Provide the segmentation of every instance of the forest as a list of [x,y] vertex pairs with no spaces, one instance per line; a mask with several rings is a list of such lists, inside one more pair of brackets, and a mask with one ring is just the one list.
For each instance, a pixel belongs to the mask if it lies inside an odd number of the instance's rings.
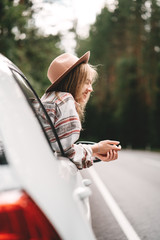
[[[160,63],[160,0],[116,0],[115,7],[111,12],[106,5],[97,16],[95,22],[90,27],[89,34],[87,38],[82,38],[77,34],[76,25],[70,30],[75,34],[76,46],[75,52],[80,56],[90,49],[91,55],[90,64],[96,66],[99,76],[94,86],[94,91],[88,104],[86,111],[86,115],[81,136],[81,140],[87,140],[96,141],[104,139],[115,139],[120,141],[123,148],[127,148],[153,150],[160,150]],[[33,3],[29,0],[22,0],[18,1],[10,0],[0,0],[0,52],[14,62],[24,73],[34,87],[40,97],[48,86],[49,84],[46,74],[48,66],[53,58],[65,51],[60,47],[61,39],[61,34],[44,36],[35,25],[33,17],[34,12],[32,7]]]

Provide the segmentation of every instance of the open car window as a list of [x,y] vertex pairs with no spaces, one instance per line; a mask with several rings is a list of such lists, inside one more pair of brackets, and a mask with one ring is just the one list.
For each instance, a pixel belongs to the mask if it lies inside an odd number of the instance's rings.
[[11,68],[11,70],[15,79],[21,88],[26,98],[38,120],[43,130],[45,136],[52,150],[53,151],[54,151],[49,140],[49,136],[47,135],[45,130],[44,127],[44,120],[43,122],[44,116],[49,125],[56,139],[60,149],[62,155],[64,156],[64,153],[63,148],[60,142],[59,138],[53,125],[50,118],[47,113],[44,107],[35,91],[31,85],[28,81],[23,74],[15,69]]
[[37,119],[39,122],[42,128],[46,138],[47,138],[48,143],[49,141],[48,136],[47,136],[43,127],[43,124],[41,123],[41,119],[37,111],[35,110],[33,102],[35,101],[39,102],[37,101],[37,97],[29,87],[26,81],[25,77],[15,70],[11,69],[12,72],[14,77],[21,88],[27,99],[27,100],[31,107],[34,112],[34,113],[37,117]]

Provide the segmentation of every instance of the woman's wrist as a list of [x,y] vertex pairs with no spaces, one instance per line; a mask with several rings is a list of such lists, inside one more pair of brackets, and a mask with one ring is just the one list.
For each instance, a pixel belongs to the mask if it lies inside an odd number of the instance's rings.
[[93,154],[100,153],[100,143],[97,143],[91,146]]

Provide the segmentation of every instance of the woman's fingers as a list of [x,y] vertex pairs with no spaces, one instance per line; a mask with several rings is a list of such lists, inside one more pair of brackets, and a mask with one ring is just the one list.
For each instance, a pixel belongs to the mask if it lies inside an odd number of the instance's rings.
[[121,142],[118,141],[110,140],[105,140],[109,143],[107,144],[117,145]]
[[106,156],[106,154],[110,151],[116,151],[116,153],[114,152],[110,152],[111,158],[111,159],[113,158],[117,158],[118,154],[117,156],[117,151],[120,151],[121,150],[121,146],[120,145],[118,146],[115,144],[119,144],[119,141],[114,141],[106,140],[102,140],[104,141],[100,141],[100,142],[93,145],[92,146],[93,156],[96,156],[96,154],[100,154],[101,155]]
[[116,160],[118,157],[118,152],[114,150],[113,151],[114,159],[112,160]]
[[117,151],[121,150],[121,146],[120,145],[118,146],[114,145],[110,145],[110,148],[113,150],[117,150]]
[[109,151],[104,155],[100,154],[96,154],[96,157],[102,160],[103,161],[110,162],[108,161],[116,160],[118,157],[118,152],[113,150],[114,151],[111,150]]
[[108,153],[110,154],[106,156],[108,156],[108,161],[116,160],[118,158],[118,154],[117,151],[113,150],[110,150]]
[[112,150],[109,151],[109,156],[112,161],[114,154]]
[[103,141],[101,141],[97,144],[99,144],[100,153],[103,154],[105,154],[107,151],[112,150],[117,150],[117,151],[121,150],[121,146],[120,145],[118,146],[115,145],[119,144],[119,141],[115,141],[105,140]]

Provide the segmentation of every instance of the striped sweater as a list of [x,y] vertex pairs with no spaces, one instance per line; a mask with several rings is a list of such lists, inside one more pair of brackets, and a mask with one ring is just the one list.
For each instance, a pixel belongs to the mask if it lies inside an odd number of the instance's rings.
[[[64,150],[66,156],[74,162],[79,169],[90,167],[93,163],[92,158],[92,150],[89,145],[81,144],[76,145],[75,142],[79,139],[81,128],[81,123],[78,114],[76,110],[75,101],[73,97],[70,93],[60,92],[58,94],[58,98],[55,92],[50,92],[44,94],[41,99],[42,102],[56,130]],[[60,154],[60,151],[54,135],[49,124],[44,115],[38,104],[34,103],[36,110],[41,117],[41,121],[48,136],[52,147],[54,151],[58,154]]]

